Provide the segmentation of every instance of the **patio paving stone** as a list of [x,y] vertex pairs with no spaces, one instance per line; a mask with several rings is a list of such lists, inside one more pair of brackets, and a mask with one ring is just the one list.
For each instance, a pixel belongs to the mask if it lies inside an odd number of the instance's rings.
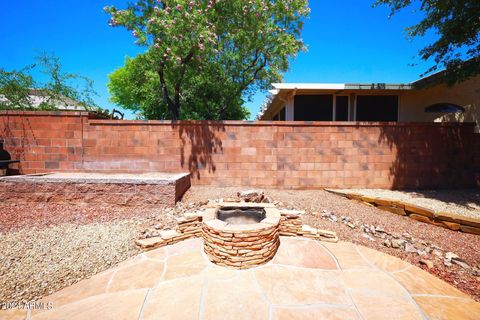
[[[204,320],[227,319],[263,319],[268,320],[301,319],[475,319],[480,313],[480,304],[446,283],[422,270],[398,259],[351,243],[325,243],[303,238],[282,238],[277,257],[266,264],[252,269],[240,270],[225,268],[211,263],[203,252],[203,242],[199,239],[188,240],[163,248],[144,253],[118,266],[45,297],[42,301],[53,303],[53,309],[42,311],[33,310],[27,320],[48,319],[119,319],[149,320],[154,319],[200,319]],[[26,314],[23,310],[0,311],[0,319],[24,319]]]
[[160,260],[164,260],[166,258],[167,254],[167,252],[165,248],[159,248],[147,252],[146,251],[145,256],[150,259]]
[[383,295],[394,296],[399,296],[408,297],[408,292],[402,286],[389,275],[381,271],[373,270],[346,270],[339,275],[342,282],[347,289],[365,292],[369,292],[374,291],[375,293],[379,293]]
[[196,276],[169,281],[162,283],[151,292],[148,297],[144,308],[143,319],[147,320],[152,319],[163,319],[167,320],[182,319],[198,319],[199,315],[201,294],[204,281],[202,277]]
[[184,253],[189,252],[196,251],[203,246],[203,240],[200,238],[196,238],[192,239],[188,239],[190,240],[180,242],[172,246],[167,246],[166,248],[168,252],[169,255],[175,255]]
[[423,310],[430,320],[445,320],[449,319],[464,320],[474,320],[479,319],[480,311],[480,304],[468,299],[458,299],[446,297],[418,296],[414,298],[417,303]]
[[230,280],[214,280],[209,283],[206,292],[203,319],[214,320],[233,320],[237,319],[254,320],[268,319],[269,309],[269,305],[267,300],[259,289],[251,272],[243,272],[237,277]]
[[155,285],[162,276],[164,267],[164,263],[150,260],[145,260],[119,270],[114,274],[108,289],[110,292],[119,291],[130,289],[149,288]]
[[404,298],[397,296],[383,296],[380,292],[376,294],[361,292],[352,292],[351,296],[354,303],[363,318],[363,319],[374,320],[383,320],[387,319],[392,320],[410,320],[423,319],[420,309],[410,297]]
[[352,269],[365,268],[369,269],[373,267],[360,255],[360,254],[354,244],[345,242],[340,242],[336,243],[322,243],[336,258],[339,264],[341,269]]
[[[108,284],[114,273],[111,269],[96,275],[95,276],[72,285],[61,290],[49,296],[48,299],[43,299],[44,302],[51,302],[54,308],[57,308],[66,304],[80,300],[86,298],[106,293],[107,288]],[[34,312],[39,313],[45,310],[35,310]]]
[[417,294],[424,294],[448,296],[464,298],[468,298],[468,296],[452,286],[417,267],[413,266],[405,271],[395,273],[393,274],[394,278],[408,290],[410,294],[414,295]]
[[220,280],[229,280],[240,275],[237,271],[236,269],[231,268],[227,268],[213,264],[209,264],[211,265],[205,270],[205,275],[207,279]]
[[398,271],[403,270],[412,266],[407,262],[402,260],[396,257],[390,256],[378,251],[362,246],[358,245],[357,247],[359,252],[363,256],[368,260],[376,267],[384,271],[389,272],[394,272]]
[[278,250],[273,261],[274,264],[288,265],[302,267],[324,269],[330,269],[332,270],[337,269],[337,265],[331,254],[318,242],[306,241],[300,242],[293,238],[285,238]]
[[45,320],[58,319],[81,320],[86,319],[90,320],[94,319],[111,320],[122,320],[137,319],[144,301],[148,289],[138,289],[98,295],[62,306],[33,316],[32,320]]
[[272,320],[298,320],[311,319],[334,320],[355,320],[360,319],[359,315],[353,307],[337,307],[322,306],[318,307],[292,308],[278,308],[274,309],[272,316]]
[[257,280],[268,298],[273,304],[280,305],[291,305],[314,304],[322,303],[327,304],[348,304],[348,298],[335,272],[322,271],[307,269],[301,269],[279,266],[272,266],[261,268],[255,271]]
[[207,262],[204,257],[202,253],[197,249],[196,251],[185,252],[185,253],[169,257],[166,268],[166,272],[164,278],[166,280],[182,277],[196,275],[203,271],[207,266]]
[[10,310],[4,310],[0,311],[1,319],[6,320],[24,320],[27,316],[27,312],[26,310],[12,309]]

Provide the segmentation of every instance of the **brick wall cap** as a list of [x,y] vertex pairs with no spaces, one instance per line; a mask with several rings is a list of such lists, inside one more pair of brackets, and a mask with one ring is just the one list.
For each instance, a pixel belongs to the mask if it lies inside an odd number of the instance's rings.
[[0,116],[69,116],[74,117],[87,116],[91,115],[91,113],[84,111],[21,111],[7,110],[3,110],[1,111],[0,112]]
[[221,128],[225,126],[273,126],[310,127],[314,126],[321,127],[465,127],[473,127],[477,124],[470,122],[457,123],[451,122],[369,122],[349,121],[344,122],[324,121],[268,121],[228,120],[222,121],[200,120],[182,120],[178,121],[164,120],[120,120],[98,119],[88,119],[88,125],[115,125],[126,126],[137,125],[135,126],[149,125],[170,126],[174,128],[184,126],[208,126]]

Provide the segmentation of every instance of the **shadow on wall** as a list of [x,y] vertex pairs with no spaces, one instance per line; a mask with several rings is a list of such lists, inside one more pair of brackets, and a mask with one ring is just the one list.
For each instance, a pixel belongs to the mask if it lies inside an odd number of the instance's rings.
[[424,189],[445,187],[450,188],[470,188],[476,186],[478,178],[476,159],[474,149],[477,144],[474,139],[478,139],[479,135],[474,133],[473,127],[463,127],[447,123],[429,124],[422,126],[416,123],[414,128],[408,125],[398,126],[380,126],[379,144],[386,143],[390,148],[395,150],[396,157],[389,169],[392,189]]
[[[12,159],[17,160],[26,160],[26,153],[33,147],[38,146],[38,141],[36,137],[30,121],[27,117],[9,116],[8,114],[1,117],[0,118],[2,122],[1,125],[0,139],[3,139],[5,144],[5,148],[10,154]],[[21,173],[22,169],[22,162],[18,164],[11,164],[8,169],[7,175],[17,175]],[[11,168],[17,166],[19,168]],[[20,133],[20,136],[17,134]]]
[[177,122],[173,121],[172,126],[173,130],[178,129],[178,133],[180,141],[180,145],[181,167],[184,168],[187,164],[190,173],[198,179],[201,179],[201,171],[206,169],[210,173],[215,173],[216,167],[213,158],[213,154],[218,153],[223,153],[223,146],[222,141],[219,137],[220,133],[225,131],[225,127],[221,122],[207,121],[187,121]]

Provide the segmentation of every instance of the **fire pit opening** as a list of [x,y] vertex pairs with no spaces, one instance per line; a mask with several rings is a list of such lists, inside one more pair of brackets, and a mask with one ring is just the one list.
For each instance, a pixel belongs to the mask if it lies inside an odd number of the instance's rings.
[[231,225],[254,224],[258,223],[264,219],[265,219],[266,215],[264,208],[258,207],[223,207],[218,209],[216,213],[216,218],[227,223]]

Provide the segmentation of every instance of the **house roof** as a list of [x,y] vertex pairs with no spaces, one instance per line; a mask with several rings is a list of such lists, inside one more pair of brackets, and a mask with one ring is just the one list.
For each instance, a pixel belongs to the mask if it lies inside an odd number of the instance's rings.
[[[311,92],[319,92],[323,91],[328,92],[332,92],[347,90],[359,90],[398,91],[420,89],[424,88],[444,82],[447,74],[447,70],[440,70],[427,76],[421,78],[410,83],[326,83],[273,83],[272,88],[260,109],[256,119],[261,119],[265,113],[272,109],[272,105],[276,105],[278,109],[279,100],[284,101],[287,96],[293,91],[296,92],[298,91],[306,93]],[[463,66],[470,65],[475,65],[479,63],[480,59],[479,57],[474,57],[462,63]]]
[[350,90],[367,90],[390,91],[397,91],[410,90],[418,88],[425,84],[436,80],[444,71],[440,71],[436,73],[409,83],[272,83],[272,88],[260,109],[256,119],[261,119],[263,115],[271,109],[272,105],[285,98],[289,93],[298,91],[305,92],[337,91]]
[[[54,99],[50,102],[60,111],[85,111],[91,107],[85,105],[79,101],[73,99],[61,94],[57,94]],[[29,89],[29,94],[28,99],[30,100],[31,106],[35,108],[39,107],[41,103],[46,102],[48,98],[51,98],[47,90],[33,89]],[[0,94],[0,102],[7,102],[8,100],[5,96]]]
[[398,84],[390,83],[272,83],[272,89],[269,90],[269,94],[262,105],[256,119],[261,119],[272,107],[273,104],[277,105],[279,100],[285,100],[286,97],[293,92],[297,92],[299,91],[303,93],[314,92],[335,92],[347,90],[374,90],[389,91],[410,90],[414,88],[413,83],[396,83]]
[[345,89],[345,84],[325,83],[274,83],[273,82],[272,87],[278,90],[282,90],[305,89],[320,90],[324,89],[335,90],[341,90]]
[[400,83],[398,84],[376,83],[273,83],[272,86],[277,92],[274,94],[278,94],[280,90],[408,90],[412,88],[412,84],[404,84]]

